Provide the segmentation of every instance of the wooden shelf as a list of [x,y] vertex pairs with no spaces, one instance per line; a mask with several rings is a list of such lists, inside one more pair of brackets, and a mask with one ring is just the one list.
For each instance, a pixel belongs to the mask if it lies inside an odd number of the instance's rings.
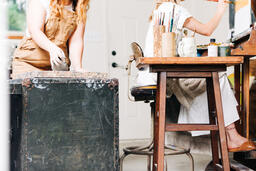
[[239,40],[243,42],[239,42],[235,44],[236,48],[231,50],[231,55],[250,56],[255,56],[256,54],[256,30],[254,27],[251,31],[249,38],[247,41],[242,41],[243,39]]

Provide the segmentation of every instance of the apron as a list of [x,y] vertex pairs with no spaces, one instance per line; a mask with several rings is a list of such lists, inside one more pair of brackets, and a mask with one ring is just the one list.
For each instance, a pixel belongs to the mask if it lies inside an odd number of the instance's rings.
[[[23,74],[27,72],[38,71],[44,71],[51,70],[51,66],[49,53],[41,48],[33,41],[31,37],[24,37],[18,47],[15,51],[13,56],[12,69],[12,78],[14,78],[18,75]],[[66,62],[70,67],[70,62],[67,45],[68,40],[77,27],[77,15],[73,12],[63,8],[63,17],[57,17],[51,14],[44,27],[44,32],[48,39],[54,43],[60,48],[62,49],[65,54],[66,58]]]

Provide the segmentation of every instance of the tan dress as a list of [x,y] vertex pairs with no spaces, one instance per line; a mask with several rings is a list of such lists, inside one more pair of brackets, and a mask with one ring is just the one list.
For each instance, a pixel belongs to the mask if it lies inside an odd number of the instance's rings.
[[[39,71],[44,71],[51,70],[51,66],[49,53],[41,48],[35,43],[31,37],[24,37],[23,39],[14,53],[12,65],[12,78],[14,78],[18,75],[26,72]],[[48,39],[54,43],[64,51],[66,58],[66,62],[70,67],[70,62],[68,52],[67,44],[68,40],[77,27],[77,16],[75,12],[70,11],[66,9],[63,9],[63,13],[62,17],[57,17],[51,14],[44,27],[44,32]]]

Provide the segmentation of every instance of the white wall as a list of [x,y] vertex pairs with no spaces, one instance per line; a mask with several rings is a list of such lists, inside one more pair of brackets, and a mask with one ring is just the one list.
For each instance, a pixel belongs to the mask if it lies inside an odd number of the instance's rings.
[[93,72],[108,72],[108,56],[106,53],[107,36],[106,31],[106,5],[107,1],[103,0],[91,0],[90,3],[90,8],[88,12],[88,18],[86,26],[85,35],[85,44],[83,60],[83,67],[86,71]]
[[[207,23],[214,15],[217,8],[217,3],[215,2],[211,2],[204,0],[185,0],[182,4],[192,15],[193,16],[201,22],[203,23]],[[205,44],[209,43],[210,38],[216,38],[217,42],[220,42],[225,41],[228,39],[229,31],[229,20],[228,7],[226,11],[226,12],[221,21],[215,32],[214,32],[212,36],[208,37],[202,36],[197,34],[196,36],[197,44]]]
[[[96,1],[90,1],[90,9],[88,13],[88,17],[85,35],[85,48],[83,60],[83,65],[86,70],[92,72],[108,72],[109,63],[108,62],[108,52],[106,48],[107,43],[109,39],[119,39],[112,37],[108,37],[106,30],[107,13],[106,10],[108,1],[94,0]],[[185,0],[182,4],[193,16],[201,22],[204,23],[208,22],[214,15],[217,7],[217,3],[204,0]],[[219,25],[213,35],[209,37],[203,36],[196,34],[197,44],[205,44],[209,43],[210,38],[216,38],[217,42],[221,42],[227,40],[229,36],[229,22],[228,7],[226,12]],[[134,6],[134,8],[139,8],[139,6]]]

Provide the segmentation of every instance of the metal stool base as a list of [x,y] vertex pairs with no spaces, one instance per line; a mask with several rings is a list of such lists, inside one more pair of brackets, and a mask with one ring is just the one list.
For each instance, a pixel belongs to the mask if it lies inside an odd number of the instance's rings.
[[[120,157],[120,171],[123,171],[123,162],[126,156],[133,154],[134,155],[143,155],[148,156],[147,169],[147,171],[151,171],[151,161],[152,159],[154,146],[153,141],[148,145],[146,146],[133,146],[127,147],[123,149],[124,154]],[[185,149],[174,146],[169,146],[165,145],[165,156],[173,155],[177,155],[186,154],[189,158],[191,162],[191,170],[194,171],[194,161],[193,157],[190,152],[190,149],[187,150]],[[167,163],[166,158],[165,160],[165,170],[167,171],[168,166]]]

